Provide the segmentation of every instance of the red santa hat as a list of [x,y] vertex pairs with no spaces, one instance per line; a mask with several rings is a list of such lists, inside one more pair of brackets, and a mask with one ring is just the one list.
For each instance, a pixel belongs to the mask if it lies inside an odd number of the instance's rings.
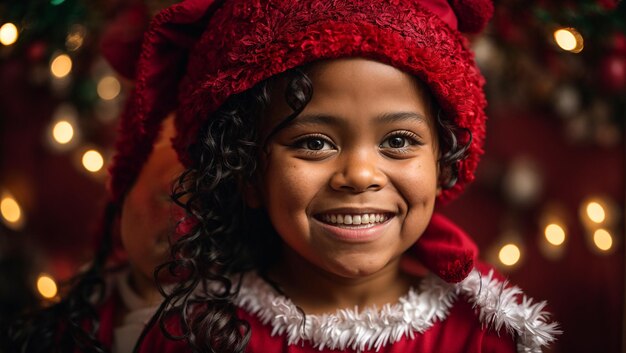
[[[171,111],[176,111],[177,136],[173,141],[182,162],[189,165],[188,147],[197,141],[199,129],[230,96],[247,90],[263,80],[292,68],[318,60],[345,57],[364,57],[388,64],[414,75],[427,85],[447,117],[473,134],[467,157],[458,163],[458,182],[439,196],[440,201],[454,199],[473,178],[485,136],[485,100],[483,90],[484,79],[476,66],[467,41],[459,31],[474,33],[481,31],[494,11],[490,0],[254,0],[186,0],[163,10],[155,17],[145,35],[136,73],[136,86],[121,121],[116,155],[110,170],[112,176],[110,189],[113,201],[122,199],[134,181],[151,151],[162,121]],[[467,275],[477,254],[476,247],[468,236],[437,216],[416,246],[416,252],[427,266],[447,281],[459,281]]]

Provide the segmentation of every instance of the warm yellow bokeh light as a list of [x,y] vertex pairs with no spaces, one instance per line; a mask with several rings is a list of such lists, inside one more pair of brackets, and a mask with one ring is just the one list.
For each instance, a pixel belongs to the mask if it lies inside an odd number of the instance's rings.
[[21,217],[21,209],[19,205],[15,199],[9,196],[4,196],[0,202],[0,212],[2,216],[7,222],[12,223],[16,223],[20,221]]
[[583,50],[583,39],[579,32],[572,28],[562,28],[554,31],[554,37],[555,41],[560,48],[567,51],[578,53]]
[[594,232],[593,237],[594,244],[601,250],[606,251],[610,249],[612,247],[613,241],[611,234],[608,231],[604,229],[599,229]]
[[12,23],[6,23],[0,27],[0,43],[6,46],[12,45],[13,44],[17,41],[18,35],[18,30],[16,26]]
[[606,219],[606,213],[603,206],[597,202],[589,202],[586,207],[586,211],[587,215],[592,222],[600,224]]
[[71,72],[72,66],[72,60],[67,54],[62,54],[55,57],[50,64],[50,68],[51,72],[54,76],[58,78],[62,78],[66,76]]
[[57,287],[56,283],[50,276],[44,275],[40,275],[37,281],[37,289],[42,296],[49,299],[55,297],[57,293]]
[[557,246],[562,244],[565,240],[565,231],[562,226],[553,223],[545,227],[544,233],[547,241],[551,244]]
[[499,254],[499,259],[501,263],[507,266],[511,266],[516,264],[520,260],[521,254],[519,247],[513,244],[506,244],[500,249]]
[[106,76],[101,79],[98,83],[97,88],[97,92],[100,98],[104,100],[111,100],[117,97],[121,90],[121,85],[118,79],[112,76]]
[[96,172],[103,168],[104,162],[102,155],[98,151],[94,150],[90,150],[85,152],[82,158],[82,163],[86,170],[92,172]]
[[85,27],[79,24],[77,24],[72,26],[66,38],[66,43],[65,41],[66,48],[70,51],[75,51],[81,48],[84,43],[85,35],[86,35],[86,31]]
[[56,142],[60,144],[64,144],[69,143],[72,139],[74,135],[74,129],[71,123],[67,121],[63,120],[58,122],[54,126],[52,131],[53,137]]

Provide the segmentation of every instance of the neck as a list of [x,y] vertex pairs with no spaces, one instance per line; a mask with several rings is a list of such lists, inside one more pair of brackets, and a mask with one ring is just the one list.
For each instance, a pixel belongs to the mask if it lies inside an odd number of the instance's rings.
[[417,284],[416,279],[404,274],[400,268],[400,258],[394,259],[381,269],[373,274],[355,277],[342,277],[324,270],[304,259],[289,249],[285,249],[281,262],[269,272],[270,279],[275,280],[288,298],[308,314],[334,313],[337,309],[358,307],[363,308],[374,305],[380,308],[385,304],[397,302],[398,298],[406,294],[410,287]]
[[152,306],[157,305],[162,301],[162,297],[156,286],[153,279],[149,278],[144,275],[138,269],[131,267],[129,282],[130,286],[133,290],[148,306]]

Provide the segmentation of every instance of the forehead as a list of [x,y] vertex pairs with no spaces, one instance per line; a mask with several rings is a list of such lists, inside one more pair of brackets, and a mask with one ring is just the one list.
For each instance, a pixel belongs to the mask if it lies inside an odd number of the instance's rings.
[[[303,113],[314,113],[330,114],[338,116],[367,117],[379,116],[395,112],[417,112],[431,120],[430,107],[430,97],[423,85],[415,77],[393,67],[376,61],[360,58],[344,58],[317,62],[305,68],[305,72],[311,81],[313,88],[313,96]],[[286,78],[280,78],[271,87],[271,102],[267,112],[268,118],[275,123],[292,113],[291,109],[286,103],[284,98],[288,83]]]
[[316,88],[329,91],[359,91],[365,93],[383,90],[407,90],[407,93],[419,93],[415,90],[419,90],[421,94],[421,88],[417,80],[413,76],[391,66],[377,61],[361,58],[341,58],[343,59],[326,60],[317,62],[308,67],[306,71],[308,75],[315,84]]

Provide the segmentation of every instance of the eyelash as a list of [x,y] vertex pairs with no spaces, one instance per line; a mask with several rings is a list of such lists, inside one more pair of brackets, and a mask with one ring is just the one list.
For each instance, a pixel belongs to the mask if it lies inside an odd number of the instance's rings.
[[327,136],[320,134],[312,134],[310,135],[303,136],[295,140],[292,145],[295,148],[302,151],[307,154],[312,155],[318,155],[321,153],[328,152],[330,149],[325,149],[317,150],[306,147],[306,143],[315,140],[321,140],[325,145],[329,145],[334,151],[337,148]]
[[[419,136],[412,132],[404,130],[396,131],[386,136],[382,143],[378,146],[382,149],[396,153],[407,153],[411,147],[415,145],[420,146],[424,145]],[[383,147],[384,142],[388,141],[395,137],[401,137],[407,140],[408,145],[403,147],[393,148],[395,147]]]
[[[410,152],[411,147],[416,145],[420,146],[424,145],[418,135],[409,131],[396,131],[386,136],[382,143],[378,147],[390,153],[406,153]],[[292,147],[308,155],[315,156],[337,149],[334,143],[326,136],[322,134],[312,134],[310,135],[306,135],[298,138],[292,143]],[[383,144],[387,141],[395,137],[401,137],[407,140],[408,145],[406,146],[394,148],[395,147],[384,147]],[[305,144],[313,140],[320,140],[325,144],[319,150],[308,148]],[[325,145],[331,146],[329,148],[324,149]]]

